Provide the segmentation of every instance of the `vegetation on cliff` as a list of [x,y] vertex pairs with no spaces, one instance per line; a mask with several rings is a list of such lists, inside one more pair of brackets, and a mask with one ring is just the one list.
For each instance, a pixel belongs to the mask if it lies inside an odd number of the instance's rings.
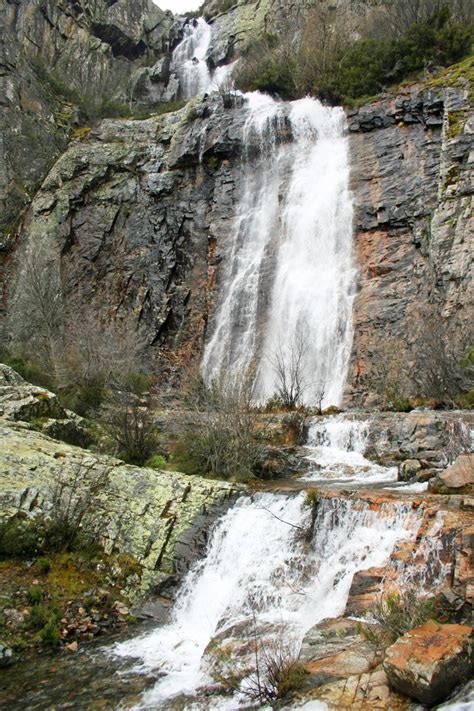
[[377,4],[365,14],[362,20],[355,18],[346,4],[336,8],[323,5],[309,12],[306,26],[299,41],[270,34],[249,50],[238,69],[237,83],[240,88],[267,91],[291,99],[311,94],[334,103],[348,102],[378,93],[422,71],[450,65],[460,60],[471,52],[474,35],[472,7],[467,2],[443,3],[434,0],[418,3],[397,0],[392,3]]

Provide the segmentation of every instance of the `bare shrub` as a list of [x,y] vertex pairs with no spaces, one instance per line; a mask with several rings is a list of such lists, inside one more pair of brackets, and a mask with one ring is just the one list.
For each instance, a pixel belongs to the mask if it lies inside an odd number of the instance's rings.
[[423,318],[419,317],[415,325],[415,366],[412,376],[420,395],[427,397],[448,405],[453,405],[455,400],[459,393],[472,387],[472,373],[462,367],[463,357],[465,350],[460,344],[448,339],[445,325],[439,313],[432,307],[428,313],[423,313]]
[[145,376],[135,375],[124,379],[121,384],[117,384],[108,391],[99,418],[102,427],[114,445],[115,453],[129,463],[143,465],[155,451],[157,443],[157,430],[153,417],[148,389],[150,384]]
[[396,336],[373,342],[371,369],[369,377],[369,387],[381,397],[385,406],[401,411],[411,409],[408,397],[410,393],[410,371],[408,367],[409,355],[406,347],[401,338]]
[[276,383],[277,395],[285,408],[294,409],[300,405],[311,384],[308,380],[306,373],[306,361],[308,349],[308,341],[302,329],[297,334],[286,347],[279,343],[270,354],[269,360],[274,372]]
[[98,532],[97,517],[98,510],[97,497],[106,486],[110,478],[111,468],[101,464],[94,459],[88,459],[84,457],[74,468],[71,475],[62,475],[51,489],[51,507],[44,528],[44,550],[69,551],[95,544]]
[[403,594],[390,594],[380,600],[376,605],[372,614],[374,618],[382,627],[383,633],[387,635],[390,643],[394,641],[411,629],[422,625],[434,617],[436,610],[436,602],[434,597],[427,596],[423,591],[416,587],[405,589]]
[[256,438],[257,422],[257,413],[252,404],[252,392],[249,378],[242,386],[222,380],[207,386],[200,377],[195,377],[190,385],[183,393],[183,400],[188,409],[188,414],[183,424],[183,432],[174,450],[173,459],[176,466],[187,473],[216,476],[225,479],[234,478],[243,480],[252,477],[256,465],[261,457],[261,446]]
[[32,243],[22,257],[21,266],[15,290],[11,297],[9,320],[10,341],[14,350],[24,355],[33,356],[43,372],[54,377],[58,374],[61,366],[64,347],[64,314],[60,270],[59,263],[47,242]]

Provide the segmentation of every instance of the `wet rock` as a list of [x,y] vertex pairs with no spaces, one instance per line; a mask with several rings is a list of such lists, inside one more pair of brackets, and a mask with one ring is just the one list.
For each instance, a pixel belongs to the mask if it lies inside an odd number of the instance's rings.
[[396,643],[386,650],[384,668],[391,686],[397,690],[426,704],[432,705],[444,699],[458,685],[467,680],[472,672],[473,657],[472,642],[473,632],[471,627],[451,624],[443,625],[433,622],[429,622],[424,625],[411,631],[399,639]]
[[415,477],[421,469],[422,467],[421,463],[415,459],[408,459],[399,464],[399,470],[398,477],[399,481],[408,481]]
[[365,570],[356,572],[353,577],[346,606],[345,613],[347,616],[365,614],[366,609],[371,609],[380,594],[381,584],[384,578],[385,572],[385,568],[372,568]]
[[308,673],[318,681],[323,677],[338,677],[366,673],[377,665],[377,653],[373,645],[369,644],[360,634],[356,621],[341,618],[333,620],[325,620],[309,630],[304,637],[299,658],[303,662]]
[[458,456],[453,464],[429,483],[429,491],[433,493],[446,494],[469,494],[474,493],[474,453],[466,453]]

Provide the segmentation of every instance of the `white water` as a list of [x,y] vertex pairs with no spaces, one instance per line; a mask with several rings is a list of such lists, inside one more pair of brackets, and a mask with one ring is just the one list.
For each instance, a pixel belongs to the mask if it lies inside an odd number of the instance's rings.
[[351,482],[358,484],[368,484],[393,482],[397,480],[398,472],[396,467],[384,467],[368,460],[364,455],[368,441],[370,421],[349,419],[342,415],[321,419],[315,419],[310,427],[306,446],[311,451],[307,458],[318,466],[311,471],[303,478],[308,481],[315,481]]
[[352,308],[356,271],[353,257],[352,230],[353,207],[349,186],[349,164],[345,117],[342,108],[329,108],[310,98],[286,104],[258,94],[247,95],[247,118],[243,131],[243,142],[248,151],[243,161],[243,186],[230,245],[225,245],[218,303],[202,364],[202,372],[208,382],[226,375],[241,380],[250,369],[255,373],[255,398],[263,402],[276,392],[278,383],[272,363],[275,353],[279,352],[285,364],[302,343],[304,354],[301,370],[306,387],[303,399],[307,404],[316,403],[321,386],[325,390],[324,404],[338,404],[342,398],[352,340]]
[[180,98],[187,100],[197,95],[213,91],[226,84],[231,73],[233,65],[218,67],[212,74],[207,62],[212,36],[212,29],[203,18],[198,18],[194,24],[190,22],[184,27],[184,36],[173,52],[171,66],[171,72],[179,78],[179,90]]
[[[407,506],[398,503],[374,512],[365,504],[358,505],[348,501],[325,500],[319,504],[312,543],[309,548],[301,541],[301,531],[293,526],[308,526],[310,517],[309,509],[304,504],[304,493],[296,497],[266,493],[242,498],[219,522],[210,541],[207,557],[189,573],[176,603],[171,623],[145,636],[117,645],[114,650],[115,655],[137,658],[135,671],[165,674],[144,697],[138,708],[166,708],[167,701],[184,692],[191,693],[210,680],[201,662],[205,648],[216,634],[242,623],[251,632],[253,616],[262,624],[276,625],[299,646],[306,630],[323,618],[340,615],[344,610],[353,575],[356,571],[385,564],[398,540],[415,538],[421,518]],[[229,707],[228,701],[206,701],[206,709],[241,708],[242,700],[236,696]]]

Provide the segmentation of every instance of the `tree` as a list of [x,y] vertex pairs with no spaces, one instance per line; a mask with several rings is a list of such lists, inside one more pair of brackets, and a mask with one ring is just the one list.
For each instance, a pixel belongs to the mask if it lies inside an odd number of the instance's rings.
[[308,346],[307,338],[303,329],[300,329],[287,345],[280,342],[273,350],[269,356],[269,360],[274,372],[277,394],[285,408],[294,409],[300,405],[311,384],[308,380],[306,369],[306,362]]
[[55,256],[51,246],[46,242],[31,243],[21,258],[21,267],[15,291],[12,295],[9,322],[10,339],[15,349],[23,353],[32,354],[44,372],[55,377],[59,374],[63,363],[64,333],[64,319],[63,300],[59,260]]

